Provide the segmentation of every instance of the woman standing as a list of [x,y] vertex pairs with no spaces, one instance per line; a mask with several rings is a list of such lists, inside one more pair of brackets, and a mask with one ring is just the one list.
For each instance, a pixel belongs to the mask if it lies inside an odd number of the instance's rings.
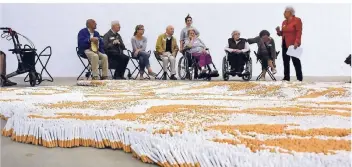
[[142,25],[137,25],[135,29],[134,35],[131,40],[133,50],[132,55],[133,53],[133,57],[135,57],[139,59],[140,73],[140,79],[143,80],[144,78],[143,76],[145,68],[147,68],[148,72],[149,75],[155,77],[156,75],[152,70],[150,66],[149,60],[150,54],[149,52],[146,52],[147,42],[147,38],[143,36],[144,32],[144,26]]
[[[287,48],[292,45],[293,45],[295,49],[301,45],[302,26],[302,22],[301,19],[295,16],[295,12],[294,8],[290,7],[286,7],[284,14],[285,19],[282,24],[282,28],[281,31],[279,26],[276,28],[277,34],[282,37],[282,51],[284,67],[284,76],[283,80],[286,81],[290,81],[290,58],[291,58],[287,53]],[[300,59],[296,58],[297,57],[292,57],[293,64],[295,68],[297,79],[298,80],[302,82],[303,78],[301,63]]]

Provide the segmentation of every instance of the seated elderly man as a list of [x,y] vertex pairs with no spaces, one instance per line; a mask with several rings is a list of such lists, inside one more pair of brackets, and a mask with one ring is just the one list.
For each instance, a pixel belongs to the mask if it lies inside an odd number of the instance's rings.
[[108,59],[106,54],[105,54],[103,41],[100,37],[99,32],[95,31],[97,23],[92,19],[90,19],[86,21],[86,28],[81,29],[78,34],[78,52],[83,55],[86,55],[91,63],[92,67],[92,71],[93,75],[92,80],[98,80],[99,78],[98,72],[99,68],[99,60],[101,60],[102,66],[102,75],[101,80],[104,80],[108,78]]
[[275,65],[274,67],[274,62],[277,57],[276,52],[274,39],[270,38],[270,33],[266,30],[262,30],[257,37],[247,39],[248,43],[251,44],[255,43],[258,45],[258,49],[257,54],[258,58],[261,59],[262,65],[262,70],[263,74],[260,80],[265,80],[265,76],[267,71],[267,66],[271,67],[271,70],[274,75],[276,72]]
[[111,28],[104,36],[104,44],[105,52],[107,53],[109,61],[109,65],[111,69],[115,69],[115,73],[114,74],[113,79],[126,79],[124,76],[125,71],[128,64],[129,58],[128,56],[123,53],[123,50],[127,50],[120,35],[118,32],[120,31],[120,25],[118,21],[113,21],[111,24]]
[[18,84],[13,82],[12,82],[9,80],[5,78],[6,74],[6,54],[4,52],[0,51],[0,75],[1,79],[0,77],[1,82],[0,86],[13,86]]
[[159,55],[160,55],[163,62],[163,69],[164,73],[163,76],[163,80],[164,80],[168,79],[166,78],[168,69],[168,64],[170,63],[171,72],[171,76],[170,79],[173,80],[177,80],[176,76],[175,78],[176,71],[175,67],[176,57],[177,54],[179,49],[177,43],[176,39],[173,36],[174,32],[174,28],[170,25],[166,28],[166,33],[164,33],[160,35],[159,36],[156,43],[156,50]]
[[237,30],[236,30],[232,32],[231,36],[232,37],[228,39],[228,44],[225,48],[225,52],[226,50],[228,53],[228,60],[231,67],[231,72],[235,72],[237,74],[242,74],[242,75],[248,72],[244,68],[245,63],[246,55],[245,55],[250,49],[249,45],[246,39],[242,38],[240,38],[240,32]]

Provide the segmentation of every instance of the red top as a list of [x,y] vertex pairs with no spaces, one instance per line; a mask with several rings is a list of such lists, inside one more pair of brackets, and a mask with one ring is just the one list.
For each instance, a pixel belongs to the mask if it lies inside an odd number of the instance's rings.
[[300,18],[293,16],[290,21],[286,20],[283,21],[282,26],[282,30],[277,32],[278,35],[283,37],[282,38],[285,40],[286,46],[287,47],[289,47],[291,45],[298,44],[299,47],[301,45],[302,27],[302,22]]

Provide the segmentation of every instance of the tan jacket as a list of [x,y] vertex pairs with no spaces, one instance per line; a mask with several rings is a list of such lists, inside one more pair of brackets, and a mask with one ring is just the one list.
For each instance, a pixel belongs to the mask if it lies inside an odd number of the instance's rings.
[[[159,36],[156,43],[156,50],[160,56],[164,51],[165,53],[166,47],[166,45],[167,35],[164,33],[160,35]],[[176,56],[179,49],[177,43],[176,39],[173,36],[172,38],[172,44],[171,48],[172,52],[172,55]]]

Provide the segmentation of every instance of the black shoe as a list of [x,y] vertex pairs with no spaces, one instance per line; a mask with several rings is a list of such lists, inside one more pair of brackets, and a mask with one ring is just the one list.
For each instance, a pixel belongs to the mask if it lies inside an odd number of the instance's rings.
[[218,71],[217,70],[213,70],[212,72],[211,70],[211,76],[214,77],[218,77],[219,75]]
[[5,81],[3,86],[14,86],[18,84],[9,80],[8,80],[6,81]]
[[127,79],[123,76],[119,78],[122,80],[126,80]]
[[175,74],[172,74],[170,78],[170,80],[177,80],[177,77],[176,79]]
[[162,78],[162,80],[167,80],[167,74],[168,73],[164,72]]
[[290,80],[285,78],[283,79],[282,80],[282,81],[286,81],[289,82]]

